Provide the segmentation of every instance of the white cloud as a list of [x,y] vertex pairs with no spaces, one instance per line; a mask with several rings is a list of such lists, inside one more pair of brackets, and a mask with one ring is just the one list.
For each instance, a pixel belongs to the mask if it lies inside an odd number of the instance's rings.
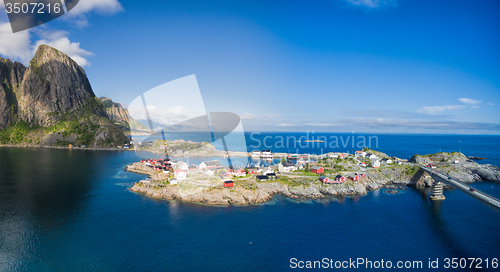
[[13,33],[11,28],[10,23],[0,23],[0,54],[6,57],[21,61],[26,63],[33,55],[31,51],[30,42],[30,34],[29,30]]
[[37,49],[39,45],[44,44],[55,48],[65,53],[81,66],[83,67],[91,65],[85,57],[94,55],[93,53],[85,50],[81,48],[79,42],[71,42],[66,36],[69,34],[65,31],[37,31],[42,39],[36,41],[33,47],[33,55]]
[[384,6],[396,6],[397,4],[397,0],[347,0],[348,3],[358,6],[361,6],[369,8],[378,8]]
[[[196,113],[184,107],[180,106],[165,106],[163,105],[159,106],[147,105],[147,109],[150,117],[153,122],[161,124],[165,126],[169,126],[197,117]],[[148,119],[145,111],[143,107],[137,105],[133,105],[128,108],[129,113],[134,119],[139,120],[146,120]]]
[[494,106],[494,103],[488,103],[488,105],[493,106]]
[[101,14],[113,14],[124,10],[122,6],[117,0],[80,0],[78,4],[63,17],[65,20],[69,20],[74,23],[80,27],[87,26],[88,22],[87,14],[94,12]]
[[[86,57],[94,55],[92,52],[82,49],[79,42],[72,42],[68,37],[69,33],[65,31],[55,30],[49,31],[45,29],[45,25],[19,32],[13,34],[9,22],[0,22],[0,53],[3,57],[22,62],[27,65],[29,61],[33,56],[37,48],[41,44],[46,44],[55,48],[65,53],[82,66],[89,66],[90,64]],[[123,10],[122,5],[116,0],[81,0],[69,13],[61,17],[80,26],[85,26],[88,22],[87,15],[93,12],[103,14],[112,14]],[[0,0],[0,10],[4,9],[4,5],[3,0]],[[31,41],[34,35],[36,41]]]
[[250,120],[251,119],[255,119],[256,117],[256,115],[251,113],[243,113],[240,118],[242,119],[246,119]]
[[465,104],[474,105],[480,104],[482,101],[475,100],[467,98],[459,98],[458,100],[461,102]]
[[458,110],[466,108],[466,106],[464,105],[445,105],[441,106],[424,106],[418,111],[421,112],[425,112],[429,114],[433,114],[445,111]]

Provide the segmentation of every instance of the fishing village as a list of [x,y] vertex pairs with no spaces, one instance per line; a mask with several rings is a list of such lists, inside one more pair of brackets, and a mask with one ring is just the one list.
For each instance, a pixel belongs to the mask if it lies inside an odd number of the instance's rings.
[[[489,178],[476,173],[482,166],[458,152],[447,153],[443,152],[429,155],[414,155],[409,161],[395,157],[367,148],[350,153],[334,152],[319,155],[309,154],[274,154],[269,150],[246,152],[230,152],[218,151],[210,144],[179,140],[173,141],[167,145],[159,139],[149,145],[146,150],[152,150],[155,146],[163,150],[168,156],[159,156],[155,158],[145,158],[126,167],[127,171],[149,176],[133,185],[130,190],[156,199],[177,200],[215,205],[240,205],[267,202],[273,194],[281,194],[292,198],[319,199],[328,196],[339,197],[365,195],[367,191],[383,188],[385,193],[396,194],[405,190],[407,186],[424,187],[432,187],[432,178],[415,163],[431,166],[469,183]],[[248,156],[248,164],[244,166],[233,166],[229,157],[234,156]],[[198,164],[189,164],[189,157],[204,157],[199,154],[213,157]],[[219,155],[219,159],[213,159],[214,153]],[[169,156],[168,152],[172,152],[174,156]]]

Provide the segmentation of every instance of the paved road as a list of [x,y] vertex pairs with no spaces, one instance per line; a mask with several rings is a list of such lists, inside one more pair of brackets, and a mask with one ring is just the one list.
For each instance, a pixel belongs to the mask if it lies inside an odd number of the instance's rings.
[[471,187],[463,182],[453,179],[445,174],[441,173],[435,169],[419,165],[417,165],[424,170],[428,172],[435,181],[443,182],[444,183],[462,191],[479,201],[493,210],[498,213],[500,213],[500,200]]

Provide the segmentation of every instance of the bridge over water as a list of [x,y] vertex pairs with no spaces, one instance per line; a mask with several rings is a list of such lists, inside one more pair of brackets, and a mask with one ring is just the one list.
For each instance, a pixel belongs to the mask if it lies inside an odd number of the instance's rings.
[[[473,188],[462,182],[454,179],[434,169],[425,166],[417,165],[422,169],[428,173],[434,180],[435,182],[434,186],[439,186],[439,182],[440,183],[444,183],[465,193],[477,200],[491,209],[500,214],[500,200]],[[439,187],[432,192],[440,192]],[[440,199],[438,194],[437,200]],[[442,192],[442,184],[441,186],[441,194]],[[444,197],[441,198],[444,199]]]

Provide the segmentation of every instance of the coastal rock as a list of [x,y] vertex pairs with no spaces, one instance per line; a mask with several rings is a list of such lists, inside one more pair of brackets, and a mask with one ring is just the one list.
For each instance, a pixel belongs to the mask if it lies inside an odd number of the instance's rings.
[[440,152],[438,153],[426,155],[415,155],[411,157],[409,161],[415,163],[422,165],[426,165],[429,163],[433,163],[437,165],[440,165],[437,163],[449,163],[457,161],[461,162],[463,161],[467,161],[468,159],[464,154],[457,152],[449,152],[451,153],[444,152]]
[[358,184],[360,183],[354,185],[354,189],[356,193],[356,194],[363,195],[367,193],[366,187],[362,184]]
[[475,173],[481,177],[484,180],[499,182],[500,182],[500,169],[497,167],[490,164],[486,164],[479,167],[478,167]]
[[288,191],[293,195],[295,196],[304,197],[316,198],[323,197],[319,189],[311,184],[310,186],[303,186],[289,187]]

